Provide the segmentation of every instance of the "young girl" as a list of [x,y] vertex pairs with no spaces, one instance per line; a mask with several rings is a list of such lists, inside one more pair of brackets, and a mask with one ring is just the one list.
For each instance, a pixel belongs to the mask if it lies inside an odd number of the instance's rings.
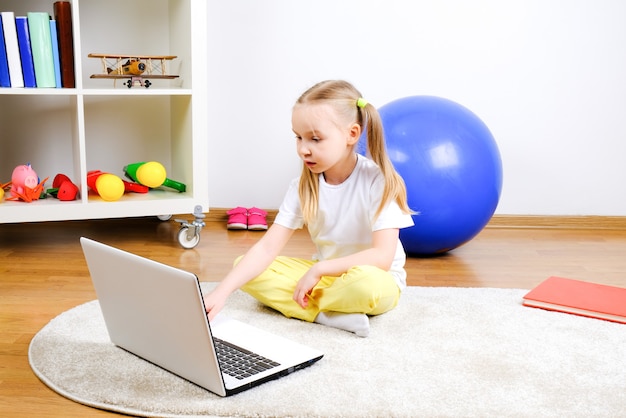
[[[210,320],[220,311],[229,295],[240,288],[268,306],[287,316],[342,329],[363,337],[369,334],[369,315],[379,315],[397,306],[401,291],[406,286],[405,253],[399,239],[399,229],[413,225],[407,201],[404,182],[394,169],[386,153],[381,120],[375,108],[364,100],[359,92],[347,81],[323,81],[308,90],[297,100],[292,112],[292,127],[296,137],[297,153],[303,161],[302,176],[292,181],[274,222],[262,238],[241,258],[218,286],[204,298]],[[306,225],[317,250],[315,260],[278,256],[294,231]],[[362,130],[366,130],[369,159],[355,152]]]

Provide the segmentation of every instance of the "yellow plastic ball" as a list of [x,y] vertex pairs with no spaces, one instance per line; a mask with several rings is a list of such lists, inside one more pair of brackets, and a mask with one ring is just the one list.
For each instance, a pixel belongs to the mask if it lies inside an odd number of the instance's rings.
[[96,180],[96,188],[99,194],[103,200],[108,201],[115,201],[120,199],[124,193],[124,185],[122,180],[117,176],[109,173],[105,173],[100,175]]
[[1,201],[4,196],[4,189],[0,188],[0,199]]
[[166,178],[166,171],[164,167],[161,163],[152,161],[153,162],[147,162],[139,167],[136,174],[138,182],[142,184],[151,188],[155,188],[161,186],[165,182]]

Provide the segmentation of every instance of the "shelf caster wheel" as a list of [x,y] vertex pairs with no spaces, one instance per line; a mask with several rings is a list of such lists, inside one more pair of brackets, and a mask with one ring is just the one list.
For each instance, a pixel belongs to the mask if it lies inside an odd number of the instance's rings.
[[145,80],[144,84],[145,88],[149,88],[150,87],[152,83],[148,80]]
[[194,215],[195,219],[190,223],[184,220],[175,220],[181,224],[181,228],[178,234],[178,239],[180,244],[183,248],[190,249],[195,247],[200,242],[200,233],[205,224],[203,220],[205,216],[202,212],[202,206],[195,206],[194,211]]
[[200,239],[199,232],[195,231],[194,228],[186,227],[188,226],[183,226],[179,231],[178,236],[178,240],[181,246],[186,249],[191,249],[195,247],[199,243]]
[[161,221],[167,221],[171,219],[172,215],[171,214],[169,215],[157,215],[157,218]]

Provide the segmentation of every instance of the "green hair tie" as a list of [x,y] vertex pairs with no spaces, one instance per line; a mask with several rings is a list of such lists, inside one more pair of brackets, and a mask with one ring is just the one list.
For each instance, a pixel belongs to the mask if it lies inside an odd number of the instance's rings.
[[357,106],[362,109],[366,107],[365,106],[369,103],[366,100],[361,97],[357,101]]

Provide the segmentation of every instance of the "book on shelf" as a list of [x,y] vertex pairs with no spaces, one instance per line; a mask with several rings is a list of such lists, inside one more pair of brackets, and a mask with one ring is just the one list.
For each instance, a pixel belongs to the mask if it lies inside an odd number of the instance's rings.
[[60,61],[59,54],[59,47],[57,33],[57,25],[55,20],[50,20],[50,27],[52,47],[53,58],[55,78],[55,84],[57,88],[62,88],[61,75]]
[[37,87],[56,88],[53,53],[52,50],[52,42],[50,28],[50,15],[45,12],[28,12],[27,15],[35,72]]
[[24,82],[22,72],[21,60],[18,43],[15,16],[14,12],[8,11],[0,12],[2,20],[6,53],[8,65],[11,87],[24,87]]
[[5,45],[3,27],[2,23],[2,19],[0,19],[0,86],[5,88],[11,86],[9,72],[8,63]]
[[533,307],[607,320],[626,324],[626,288],[625,288],[553,276],[540,283],[523,297],[523,305]]
[[54,17],[57,23],[58,39],[60,62],[62,86],[66,88],[75,88],[75,82],[74,58],[73,37],[73,32],[71,6],[70,1],[58,1],[53,4]]
[[18,39],[18,44],[20,53],[24,83],[24,87],[36,87],[36,83],[34,66],[29,32],[28,27],[28,21],[26,16],[16,16],[16,24]]

